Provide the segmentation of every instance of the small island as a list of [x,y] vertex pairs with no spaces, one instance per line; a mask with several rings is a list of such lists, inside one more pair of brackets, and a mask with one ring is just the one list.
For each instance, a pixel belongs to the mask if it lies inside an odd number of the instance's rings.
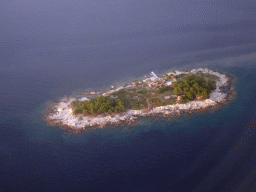
[[175,115],[179,115],[183,112],[190,112],[197,110],[201,110],[207,108],[219,106],[232,100],[233,90],[231,84],[232,76],[207,69],[200,68],[189,71],[175,71],[169,72],[159,77],[152,71],[149,76],[118,87],[115,90],[113,86],[107,90],[85,92],[72,97],[63,97],[52,106],[49,113],[45,118],[48,123],[54,125],[58,124],[62,126],[66,126],[75,129],[82,130],[91,127],[102,127],[113,124],[113,125],[132,124],[137,123],[137,116],[150,116],[161,115],[166,117],[170,117]]

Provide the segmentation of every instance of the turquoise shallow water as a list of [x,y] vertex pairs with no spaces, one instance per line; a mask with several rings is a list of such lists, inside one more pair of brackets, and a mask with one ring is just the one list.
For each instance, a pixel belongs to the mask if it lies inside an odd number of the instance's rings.
[[[0,70],[1,83],[0,138],[1,155],[0,164],[0,187],[5,191],[177,191],[217,191],[224,189],[232,191],[242,189],[252,189],[255,176],[255,109],[256,103],[255,99],[256,49],[255,44],[247,44],[217,48],[213,48],[210,44],[206,49],[185,50],[181,53],[169,54],[168,47],[162,47],[162,54],[157,54],[153,57],[143,57],[139,54],[128,57],[135,51],[128,48],[135,42],[131,42],[124,46],[130,50],[127,58],[122,57],[126,52],[122,49],[113,56],[109,56],[107,51],[109,47],[101,48],[94,50],[105,53],[102,58],[95,58],[95,65],[90,62],[91,56],[85,63],[83,53],[89,49],[85,47],[78,50],[69,50],[70,55],[66,55],[65,51],[56,48],[42,47],[33,50],[24,48],[22,54],[17,54],[17,58],[10,56],[5,57],[5,61],[11,64]],[[185,114],[171,119],[154,117],[140,118],[141,123],[135,126],[109,127],[102,129],[89,129],[79,134],[61,128],[57,126],[48,126],[43,118],[45,110],[51,101],[66,94],[71,95],[86,89],[106,87],[148,74],[153,70],[158,73],[171,69],[190,69],[200,67],[209,67],[235,76],[234,85],[237,94],[236,99],[230,103],[218,108],[191,114]],[[161,38],[146,44],[155,52],[159,47],[150,47],[152,42],[161,42]],[[111,50],[117,50],[120,45],[110,45]],[[41,64],[33,66],[36,61]]]

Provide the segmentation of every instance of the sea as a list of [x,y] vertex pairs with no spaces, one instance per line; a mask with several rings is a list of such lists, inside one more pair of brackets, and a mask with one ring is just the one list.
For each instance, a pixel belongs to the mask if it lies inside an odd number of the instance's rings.
[[[119,192],[157,192],[224,191],[256,191],[256,83],[256,40],[255,27],[243,31],[217,30],[196,30],[192,32],[176,32],[151,30],[134,33],[95,33],[78,35],[61,33],[52,36],[48,34],[28,35],[17,32],[1,35],[0,58],[0,192],[19,191],[56,192],[54,191]],[[139,118],[139,124],[130,126],[110,126],[103,128],[89,128],[79,133],[57,126],[47,125],[44,119],[52,102],[65,95],[70,96],[89,90],[98,90],[120,85],[149,75],[152,70],[157,74],[175,70],[190,70],[196,68],[209,68],[234,76],[233,84],[235,96],[231,102],[216,108],[170,118],[158,117],[149,117]]]

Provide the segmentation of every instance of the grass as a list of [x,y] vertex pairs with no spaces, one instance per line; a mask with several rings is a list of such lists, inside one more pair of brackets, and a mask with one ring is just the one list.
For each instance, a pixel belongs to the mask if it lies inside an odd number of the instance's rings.
[[138,89],[134,88],[127,88],[127,91],[132,92],[134,92]]

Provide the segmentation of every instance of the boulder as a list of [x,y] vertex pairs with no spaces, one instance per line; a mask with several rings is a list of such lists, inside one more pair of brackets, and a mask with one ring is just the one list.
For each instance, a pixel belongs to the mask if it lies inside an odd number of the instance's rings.
[[119,120],[121,121],[125,121],[125,118],[124,117],[120,117]]

